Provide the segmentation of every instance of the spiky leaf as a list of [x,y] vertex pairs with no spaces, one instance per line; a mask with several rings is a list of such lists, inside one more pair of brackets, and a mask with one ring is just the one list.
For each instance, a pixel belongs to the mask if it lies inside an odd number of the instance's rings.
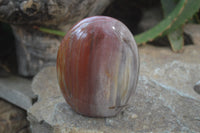
[[[183,49],[184,43],[183,31],[182,27],[179,27],[179,28],[174,31],[173,31],[167,35],[169,41],[172,49],[175,52],[179,52]],[[177,0],[161,0],[162,6],[163,7],[164,17],[167,17],[173,10],[176,6],[177,2],[176,4]]]
[[160,36],[166,35],[167,34],[173,31],[179,27],[183,24],[190,18],[194,15],[195,11],[196,13],[200,7],[200,0],[179,0],[179,1],[177,4],[175,9],[162,21],[154,27],[151,29],[145,32],[135,36],[135,39],[138,44],[147,43],[145,42],[150,41]]

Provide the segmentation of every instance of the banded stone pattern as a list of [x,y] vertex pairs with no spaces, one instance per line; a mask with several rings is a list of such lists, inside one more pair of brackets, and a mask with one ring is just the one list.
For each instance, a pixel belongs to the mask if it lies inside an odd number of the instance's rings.
[[97,117],[107,117],[116,115],[127,103],[130,96],[135,92],[138,76],[139,66],[138,49],[132,34],[129,30],[124,24],[117,20],[113,18],[102,16],[93,16],[85,19],[77,23],[66,35],[63,39],[58,51],[57,60],[57,75],[61,91],[68,104],[77,112],[84,115],[88,116]]

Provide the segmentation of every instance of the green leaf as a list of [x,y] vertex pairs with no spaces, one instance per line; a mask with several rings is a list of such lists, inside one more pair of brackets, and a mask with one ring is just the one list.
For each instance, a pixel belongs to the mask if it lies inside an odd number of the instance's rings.
[[[179,28],[172,32],[167,35],[169,41],[172,49],[175,52],[180,52],[183,48],[184,44],[183,31],[182,27],[179,27]],[[174,0],[161,0],[161,3],[163,8],[164,16],[167,17],[173,10],[176,6],[176,1]]]
[[169,33],[168,36],[169,41],[172,49],[174,52],[179,52],[183,50],[184,44],[183,30],[182,27],[178,29],[173,32]]
[[150,41],[160,36],[163,36],[175,30],[183,24],[194,15],[195,11],[196,13],[200,7],[200,0],[179,0],[179,1],[176,6],[176,7],[167,17],[154,27],[151,29],[147,31],[135,36],[135,39],[138,44],[147,43],[145,42]]
[[49,29],[47,28],[34,26],[33,28],[45,33],[56,35],[63,37],[64,37],[66,33],[58,30]]

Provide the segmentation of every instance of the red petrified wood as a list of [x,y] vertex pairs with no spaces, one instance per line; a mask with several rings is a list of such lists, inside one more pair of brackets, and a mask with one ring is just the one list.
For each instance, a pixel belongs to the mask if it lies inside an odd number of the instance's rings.
[[115,19],[109,17],[99,16],[93,16],[85,19],[76,24],[66,35],[63,40],[59,48],[57,59],[57,72],[59,84],[64,97],[69,105],[77,112],[84,115],[96,117],[107,117],[116,115],[127,103],[129,98],[135,91],[138,77],[139,63],[137,46],[131,33],[125,25],[119,21]]

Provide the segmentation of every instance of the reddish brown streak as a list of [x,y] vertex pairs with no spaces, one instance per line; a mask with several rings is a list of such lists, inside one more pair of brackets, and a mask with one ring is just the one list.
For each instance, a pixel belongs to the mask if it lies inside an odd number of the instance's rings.
[[[122,90],[128,88],[117,88],[118,81],[122,84],[120,80],[123,80],[123,77],[118,78],[119,69],[123,72],[126,67],[119,68],[120,58],[122,54],[126,54],[127,58],[136,59],[135,67],[130,61],[130,67],[136,69],[136,75],[132,75],[137,77],[138,65],[138,58],[132,57],[138,54],[136,49],[132,50],[131,53],[124,52],[122,53],[122,48],[131,49],[136,46],[131,33],[122,23],[112,18],[108,17],[91,17],[81,21],[73,27],[67,34],[64,38],[61,44],[58,52],[57,61],[57,69],[59,84],[64,97],[69,105],[77,112],[85,115],[92,116],[99,116],[103,117],[108,116],[112,116],[119,112],[127,104],[121,102],[121,92],[125,92]],[[115,105],[116,97],[116,90],[119,90],[118,95],[119,106],[111,106]],[[122,38],[128,39],[133,41],[123,42]],[[133,79],[130,83],[135,82],[137,78],[131,78]],[[127,91],[127,98],[129,98],[130,94],[128,94],[131,90]],[[130,77],[124,79],[130,79]],[[120,104],[126,104],[121,106]]]

